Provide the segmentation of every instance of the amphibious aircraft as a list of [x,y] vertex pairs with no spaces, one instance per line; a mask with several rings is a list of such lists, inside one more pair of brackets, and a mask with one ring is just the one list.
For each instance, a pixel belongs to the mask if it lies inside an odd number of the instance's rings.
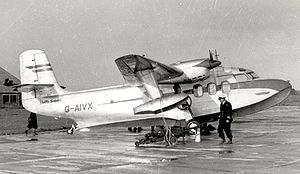
[[283,100],[288,96],[292,86],[287,81],[274,79],[259,79],[253,71],[241,68],[228,68],[220,66],[221,62],[213,59],[213,53],[209,52],[210,57],[205,59],[198,59],[176,63],[171,65],[166,65],[149,59],[143,56],[137,55],[129,55],[123,56],[115,60],[116,63],[127,84],[123,85],[73,92],[68,91],[62,88],[58,83],[55,77],[51,66],[44,51],[40,50],[29,50],[24,52],[20,56],[20,68],[21,84],[15,87],[22,92],[22,103],[25,108],[30,111],[38,114],[60,118],[61,117],[73,119],[77,124],[78,129],[93,127],[110,124],[121,124],[125,126],[147,126],[164,125],[173,126],[179,122],[200,124],[209,121],[213,121],[219,111],[218,94],[223,93],[227,95],[229,100],[232,104],[234,110],[237,115],[248,114],[262,110],[277,104]]

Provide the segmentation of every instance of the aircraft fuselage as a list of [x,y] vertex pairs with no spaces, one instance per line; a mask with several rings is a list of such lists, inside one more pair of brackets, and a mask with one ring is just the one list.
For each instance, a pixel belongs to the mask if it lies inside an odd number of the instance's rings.
[[[139,87],[125,86],[116,86],[109,88],[104,88],[75,92],[71,92],[66,94],[48,97],[44,97],[39,99],[33,98],[23,103],[25,108],[36,113],[49,116],[71,118],[81,127],[86,127],[121,122],[129,122],[137,120],[144,120],[151,119],[156,117],[160,119],[163,117],[167,119],[177,119],[175,111],[168,111],[156,115],[152,114],[134,114],[133,108],[142,104],[143,104],[143,96]],[[253,113],[271,106],[280,102],[288,96],[291,86],[287,81],[267,79],[269,80],[256,80],[240,82],[230,84],[231,90],[228,95],[228,99],[232,104],[234,110],[238,113],[240,108],[241,109],[249,108],[243,114]],[[206,92],[200,97],[196,97],[192,94],[189,94],[192,100],[192,104],[191,108],[195,118],[199,119],[208,115],[218,114],[219,110],[218,94],[210,95]],[[36,106],[39,105],[38,109],[31,106]],[[270,100],[262,105],[265,100]],[[279,93],[281,97],[277,97]]]

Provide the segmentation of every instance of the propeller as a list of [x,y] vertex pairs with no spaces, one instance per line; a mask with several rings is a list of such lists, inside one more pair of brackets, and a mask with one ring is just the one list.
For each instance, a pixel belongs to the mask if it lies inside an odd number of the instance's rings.
[[218,81],[216,77],[215,67],[217,67],[222,63],[218,60],[219,54],[218,56],[217,51],[215,48],[214,52],[214,56],[211,50],[209,50],[210,61],[211,67],[214,67],[212,68],[211,68],[214,81],[216,85],[218,85]]
[[217,54],[217,50],[215,48],[215,58],[218,62],[218,56],[220,55]]
[[[215,49],[215,54],[214,56],[211,50],[209,50],[209,69],[212,69],[220,65],[221,65],[221,63],[218,59],[218,56],[216,51]],[[214,58],[215,56],[215,60]]]
[[210,67],[214,61],[213,56],[211,50],[209,50],[209,59]]
[[213,69],[218,66],[222,64],[221,63],[219,60],[214,60],[214,56],[211,50],[209,50],[209,58],[205,60],[196,66],[199,66],[204,67],[210,70],[211,69]]

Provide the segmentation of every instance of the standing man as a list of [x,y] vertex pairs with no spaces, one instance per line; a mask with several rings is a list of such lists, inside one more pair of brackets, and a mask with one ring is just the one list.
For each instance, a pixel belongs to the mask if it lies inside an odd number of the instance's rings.
[[28,132],[30,129],[33,129],[33,134],[34,136],[39,134],[36,132],[37,127],[38,129],[37,117],[35,113],[31,112],[29,117],[28,119],[28,123],[27,128],[29,128],[25,131],[26,137]]
[[228,139],[229,139],[227,143],[225,144],[232,144],[232,139],[231,124],[233,120],[232,117],[232,106],[230,102],[226,100],[226,95],[222,94],[220,94],[218,100],[219,98],[220,104],[221,102],[220,107],[219,124],[218,129],[219,136],[222,140],[221,144],[225,143],[225,139],[224,132],[224,130]]

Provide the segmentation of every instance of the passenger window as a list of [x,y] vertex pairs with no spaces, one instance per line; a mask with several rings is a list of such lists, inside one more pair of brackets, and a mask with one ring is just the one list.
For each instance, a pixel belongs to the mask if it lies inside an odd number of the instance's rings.
[[215,95],[217,91],[216,86],[216,84],[215,83],[211,83],[209,84],[208,85],[208,94],[211,95]]
[[228,81],[225,81],[221,83],[222,93],[227,94],[229,93],[231,89],[230,84]]
[[197,85],[193,86],[193,93],[195,97],[199,97],[203,96],[203,89],[201,85]]

